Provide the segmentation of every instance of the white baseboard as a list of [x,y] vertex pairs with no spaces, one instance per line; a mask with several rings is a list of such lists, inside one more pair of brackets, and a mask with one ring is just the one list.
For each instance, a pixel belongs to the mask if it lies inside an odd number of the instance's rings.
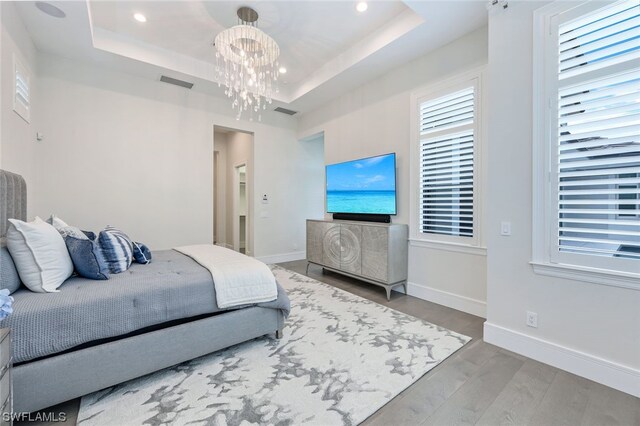
[[295,252],[285,253],[273,255],[262,256],[258,256],[255,258],[267,264],[281,263],[305,259],[306,257],[306,251],[297,251]]
[[[412,296],[416,297],[474,315],[486,318],[486,302],[433,288],[428,286],[411,282],[408,282],[407,288],[407,293]],[[395,288],[400,290],[400,287]]]
[[594,381],[640,398],[640,370],[619,364],[573,349],[569,348],[506,328],[485,322],[484,327],[484,341],[563,370]]

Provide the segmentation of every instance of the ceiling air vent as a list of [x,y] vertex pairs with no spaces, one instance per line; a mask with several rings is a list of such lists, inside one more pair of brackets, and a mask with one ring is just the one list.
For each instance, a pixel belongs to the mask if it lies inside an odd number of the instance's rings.
[[297,111],[295,111],[287,109],[280,107],[276,107],[274,110],[274,111],[282,113],[289,115],[293,115],[297,113]]
[[189,89],[193,88],[191,87],[195,84],[163,75],[160,77],[160,81],[163,82],[175,85]]

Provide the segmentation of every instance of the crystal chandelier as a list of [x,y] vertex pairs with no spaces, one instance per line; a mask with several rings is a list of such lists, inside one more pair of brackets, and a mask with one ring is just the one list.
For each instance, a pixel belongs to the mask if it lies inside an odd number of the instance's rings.
[[238,24],[219,33],[215,38],[216,58],[216,75],[219,87],[222,83],[226,86],[225,93],[232,101],[232,108],[237,111],[238,120],[244,111],[249,111],[251,120],[254,113],[258,113],[258,119],[261,120],[260,111],[266,109],[266,105],[271,103],[273,94],[278,93],[277,82],[279,74],[279,68],[278,59],[280,51],[278,44],[269,36],[257,28],[258,13],[249,7],[242,7],[237,10]]

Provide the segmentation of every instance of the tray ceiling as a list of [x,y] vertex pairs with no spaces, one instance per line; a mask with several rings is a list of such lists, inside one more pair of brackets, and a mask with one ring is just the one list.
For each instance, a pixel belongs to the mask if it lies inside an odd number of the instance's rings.
[[[216,34],[237,23],[236,11],[239,6],[252,6],[259,14],[258,27],[275,39],[281,48],[280,63],[288,69],[281,82],[277,101],[294,109],[311,109],[326,100],[419,56],[485,24],[486,16],[484,1],[425,2],[421,1],[370,1],[368,11],[357,13],[354,1],[96,1],[50,1],[68,15],[63,20],[49,16],[36,9],[34,2],[19,2],[18,8],[38,50],[67,57],[95,61],[119,70],[157,79],[163,73],[195,82],[194,89],[222,95],[214,79],[215,52],[212,44]],[[135,13],[143,13],[148,20],[142,24],[132,18]]]

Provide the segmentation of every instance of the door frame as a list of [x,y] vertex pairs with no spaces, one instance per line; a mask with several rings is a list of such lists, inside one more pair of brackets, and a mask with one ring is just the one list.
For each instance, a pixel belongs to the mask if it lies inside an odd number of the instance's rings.
[[233,234],[232,238],[233,250],[238,251],[240,250],[240,239],[239,208],[239,199],[240,193],[239,189],[240,185],[240,173],[239,169],[244,166],[245,168],[245,194],[247,205],[245,219],[245,253],[249,252],[249,223],[250,217],[249,176],[248,160],[244,159],[235,164],[234,163],[233,184],[233,214],[232,218],[233,222]]
[[218,208],[218,204],[217,202],[220,195],[220,155],[219,151],[214,149],[213,158],[213,207],[212,205],[213,213],[213,244],[219,243],[220,236],[217,233],[217,228],[221,219],[217,212]]

